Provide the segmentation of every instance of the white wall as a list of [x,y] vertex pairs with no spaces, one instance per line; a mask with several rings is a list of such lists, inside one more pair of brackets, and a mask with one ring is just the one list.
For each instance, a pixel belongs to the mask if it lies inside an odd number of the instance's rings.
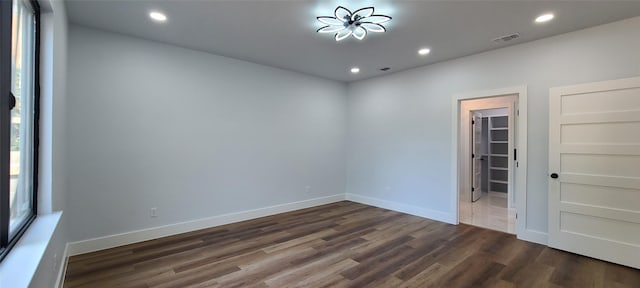
[[386,76],[352,83],[348,87],[348,175],[347,192],[455,215],[451,210],[452,176],[452,136],[453,130],[450,112],[454,93],[495,89],[523,85],[528,85],[528,109],[529,114],[527,206],[529,212],[526,229],[547,232],[548,93],[550,87],[635,76],[640,74],[640,16],[622,21],[524,44],[423,67]]
[[[41,114],[40,159],[38,205],[38,214],[49,214],[53,212],[65,210],[66,204],[66,166],[65,161],[66,149],[65,120],[67,65],[67,18],[64,2],[55,0],[39,1],[42,9],[41,19]],[[31,281],[30,287],[52,287],[57,280],[63,261],[65,246],[68,240],[65,229],[67,216],[63,215],[50,239],[46,250]]]
[[58,14],[54,17],[54,31],[53,90],[54,95],[53,108],[53,133],[52,140],[53,146],[52,187],[54,196],[52,203],[53,211],[61,211],[66,209],[67,202],[66,193],[68,189],[67,186],[66,162],[67,148],[66,133],[67,121],[66,117],[67,111],[67,79],[68,27],[66,13],[64,4],[62,0],[52,1],[53,5],[54,14]]
[[67,20],[64,2],[55,0],[41,1],[41,61],[40,65],[41,79],[41,110],[39,180],[39,188],[38,209],[40,214],[64,210],[66,205],[66,185],[65,164],[66,146],[65,142],[66,136],[66,116],[67,42]]
[[[69,90],[67,111],[68,179],[68,210],[70,240],[75,241],[291,202],[344,193],[345,175],[346,85],[340,83],[205,53],[72,25],[69,36]],[[150,207],[157,207],[159,218],[150,218]]]

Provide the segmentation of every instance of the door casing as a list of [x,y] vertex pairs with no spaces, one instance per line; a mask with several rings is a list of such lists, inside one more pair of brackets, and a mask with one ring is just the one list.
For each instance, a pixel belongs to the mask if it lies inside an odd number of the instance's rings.
[[[468,118],[469,113],[462,110],[462,103],[464,100],[488,98],[513,95],[517,96],[517,105],[515,108],[517,120],[515,128],[516,132],[514,145],[516,145],[518,151],[517,156],[518,167],[514,169],[514,177],[513,194],[516,199],[517,214],[516,229],[516,234],[519,239],[546,244],[546,238],[541,240],[537,233],[527,233],[526,224],[527,211],[526,200],[527,189],[526,185],[527,181],[527,86],[519,86],[500,89],[454,94],[452,98],[452,122],[453,124],[452,141],[454,149],[452,149],[452,187],[450,203],[452,211],[456,211],[456,223],[459,223],[459,202],[461,189],[471,189],[463,183],[470,183],[468,179],[470,168],[470,162],[467,158],[469,146],[462,133],[468,134],[468,129],[464,131],[461,119],[465,112]],[[513,156],[513,151],[510,151],[510,160]]]

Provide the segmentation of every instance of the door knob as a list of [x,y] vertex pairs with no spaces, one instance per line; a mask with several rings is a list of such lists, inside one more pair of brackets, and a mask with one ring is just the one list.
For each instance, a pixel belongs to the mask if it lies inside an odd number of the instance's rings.
[[557,173],[551,173],[550,176],[551,178],[555,179],[559,177]]

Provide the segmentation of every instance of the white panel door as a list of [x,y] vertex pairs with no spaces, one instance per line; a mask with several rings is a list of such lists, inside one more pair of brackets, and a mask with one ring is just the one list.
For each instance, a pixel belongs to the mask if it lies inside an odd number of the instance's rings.
[[482,114],[478,112],[473,112],[472,121],[472,164],[472,201],[474,202],[478,200],[482,195],[481,189],[482,169],[482,163],[481,161],[482,157],[481,153],[482,137]]
[[625,79],[554,88],[550,89],[549,182],[549,246],[560,249],[640,269],[640,77]]

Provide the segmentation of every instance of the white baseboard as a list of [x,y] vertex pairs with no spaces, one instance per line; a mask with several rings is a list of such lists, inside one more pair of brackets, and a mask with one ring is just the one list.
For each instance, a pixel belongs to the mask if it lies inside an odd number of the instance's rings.
[[434,220],[452,224],[457,224],[455,215],[448,213],[419,207],[402,203],[364,196],[355,194],[347,193],[346,196],[346,200],[377,207],[413,215]]
[[[451,224],[457,224],[455,215],[453,214],[423,208],[411,205],[375,198],[354,194],[346,193],[346,200],[377,207],[413,215]],[[517,239],[541,244],[546,246],[548,234],[537,230],[526,229],[524,232],[517,235]]]
[[135,231],[95,238],[76,242],[68,243],[68,256],[72,256],[140,242],[174,235],[198,230],[223,225],[292,211],[317,206],[346,200],[344,194],[337,194],[329,196],[294,202],[256,209],[220,215],[202,219]]
[[63,287],[65,277],[67,269],[69,255],[68,254],[69,248],[69,244],[67,243],[63,252],[62,256],[60,260],[58,275],[57,275],[55,284],[54,288],[59,288]]
[[[222,225],[268,216],[346,200],[377,207],[391,210],[439,221],[456,225],[456,217],[452,214],[440,211],[422,208],[417,206],[354,194],[348,193],[317,198],[256,209],[220,215],[208,218],[134,231],[75,242],[68,243],[63,254],[58,280],[59,286],[64,280],[68,257],[135,243],[174,235]],[[547,233],[528,229],[518,235],[518,239],[540,244],[547,245]]]
[[526,229],[521,233],[517,233],[517,238],[521,240],[532,242],[540,244],[547,246],[548,244],[548,233],[543,232],[535,230],[527,229]]

